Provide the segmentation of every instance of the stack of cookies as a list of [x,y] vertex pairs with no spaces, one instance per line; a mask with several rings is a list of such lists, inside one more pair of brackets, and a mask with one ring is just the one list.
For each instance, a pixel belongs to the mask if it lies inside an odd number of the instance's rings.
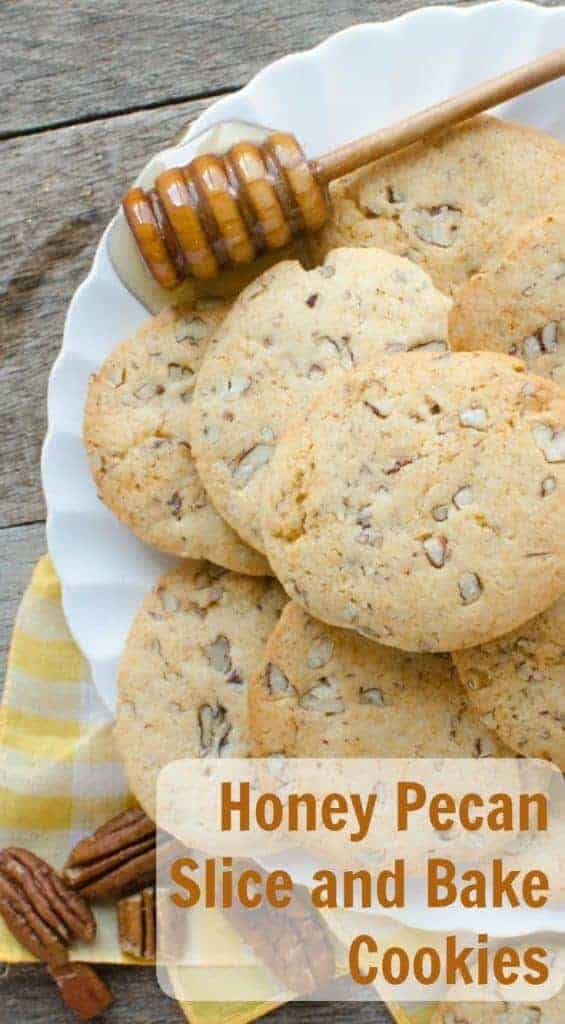
[[90,383],[85,420],[85,441],[100,497],[142,540],[183,560],[144,601],[128,639],[120,670],[116,735],[133,791],[148,814],[154,817],[156,778],[165,763],[184,756],[511,756],[518,754],[547,758],[565,768],[565,149],[556,139],[492,118],[479,118],[335,183],[332,220],[314,241],[311,266],[282,262],[250,284],[231,306],[211,300],[165,311],[116,348]]

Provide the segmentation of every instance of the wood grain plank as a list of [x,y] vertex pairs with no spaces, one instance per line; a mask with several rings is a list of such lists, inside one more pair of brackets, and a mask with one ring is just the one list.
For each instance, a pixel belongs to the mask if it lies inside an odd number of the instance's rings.
[[[132,968],[106,967],[99,970],[115,996],[115,1005],[103,1016],[106,1024],[173,1024],[186,1020],[179,1005],[165,996],[158,986],[154,972],[149,968]],[[62,1006],[54,985],[41,968],[33,965],[21,966],[10,966],[0,978],[0,999],[5,1021],[23,1019],[27,1024],[69,1024],[69,1013]],[[379,1003],[319,1002],[308,1003],[296,1001],[271,1012],[266,1019],[271,1024],[346,1024],[353,1021],[357,1024],[390,1024],[391,1018],[385,1006]]]
[[[130,968],[106,967],[99,970],[115,997],[115,1002],[102,1019],[108,1024],[179,1024],[187,1021],[178,1004],[164,995],[157,983],[154,972],[145,968]],[[29,1024],[66,1024],[76,1019],[62,1004],[55,985],[42,968],[35,965],[9,966],[4,976],[0,978],[0,999],[4,1021],[22,1020]]]
[[111,217],[126,186],[150,153],[162,147],[206,106],[206,102],[193,102],[0,143],[5,198],[0,226],[0,526],[35,521],[45,517],[39,470],[40,449],[46,426],[46,389],[49,370],[60,346],[66,308],[76,287],[86,274],[103,228]]
[[29,581],[34,565],[46,549],[45,530],[43,522],[30,526],[16,527],[0,530],[0,694],[3,687],[6,663],[13,623],[22,594]]
[[156,5],[155,0],[138,0],[134,5],[118,0],[64,0],[13,0],[0,6],[0,133],[14,133],[198,96],[240,85],[267,63],[290,52],[314,46],[330,34],[357,22],[384,20],[420,6],[417,0],[311,0],[307,4],[299,0],[250,2],[246,0],[171,0]]

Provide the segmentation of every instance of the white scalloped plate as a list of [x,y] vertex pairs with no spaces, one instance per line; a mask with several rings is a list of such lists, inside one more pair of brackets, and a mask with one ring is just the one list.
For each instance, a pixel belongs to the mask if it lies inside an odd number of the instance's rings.
[[[431,104],[477,82],[565,44],[565,7],[543,8],[516,0],[502,0],[461,9],[445,6],[425,8],[386,23],[358,25],[336,35],[311,51],[287,56],[264,69],[244,89],[215,103],[193,124],[187,137],[189,141],[220,121],[238,120],[292,130],[312,156]],[[116,670],[123,643],[141,598],[173,561],[141,543],[100,503],[91,480],[81,438],[84,401],[89,377],[117,342],[130,334],[147,316],[147,310],[122,286],[108,258],[105,231],[88,276],[76,292],[69,307],[61,352],[52,370],[48,392],[49,427],[42,458],[42,474],[48,509],[47,532],[49,549],[62,582],[64,608],[71,631],[92,666],[94,680],[108,707],[114,709]],[[501,107],[504,116],[539,127],[565,139],[565,79]]]

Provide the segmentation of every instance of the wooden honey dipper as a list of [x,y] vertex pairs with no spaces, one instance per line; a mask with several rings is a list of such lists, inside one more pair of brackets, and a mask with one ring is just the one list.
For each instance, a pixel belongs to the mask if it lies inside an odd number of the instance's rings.
[[200,155],[184,166],[165,170],[158,176],[153,189],[130,188],[123,201],[123,210],[141,255],[154,278],[164,289],[172,289],[188,276],[203,279],[217,277],[225,268],[251,263],[264,249],[278,250],[300,232],[319,230],[330,215],[328,186],[331,181],[409,145],[565,74],[565,47],[538,60],[487,81],[433,107],[309,161],[293,134],[274,131],[259,145],[244,141],[236,143],[223,155]]

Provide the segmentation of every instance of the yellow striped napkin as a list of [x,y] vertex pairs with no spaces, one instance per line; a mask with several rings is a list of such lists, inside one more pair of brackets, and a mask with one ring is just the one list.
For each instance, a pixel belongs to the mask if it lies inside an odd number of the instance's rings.
[[[48,555],[39,561],[19,609],[14,628],[0,718],[0,846],[19,845],[33,850],[57,868],[63,865],[71,848],[80,838],[131,804],[124,775],[113,746],[111,717],[96,692],[88,665],[71,637],[63,615],[59,582]],[[191,1001],[180,1001],[189,1024],[246,1024],[274,1007],[260,999],[261,990],[265,990],[262,967],[249,965],[257,980],[258,1002],[226,1003],[199,1002],[199,968],[184,969],[174,981],[177,994],[191,992]],[[72,957],[93,962],[133,963],[119,951],[114,909],[97,907],[98,936],[94,946],[73,946]],[[214,956],[238,940],[220,914],[221,924],[202,914],[198,939],[200,949],[214,948]],[[398,1024],[428,1024],[434,1007],[408,1004],[403,1008],[395,1004],[389,1007]],[[0,961],[19,962],[32,959],[6,929],[0,917]],[[213,936],[204,934],[212,928]]]
[[[58,868],[62,866],[76,841],[128,805],[128,789],[113,747],[111,717],[97,696],[86,662],[71,637],[63,615],[59,582],[48,556],[39,561],[17,615],[13,633],[0,718],[0,845],[18,845],[32,849]],[[118,962],[122,959],[115,932],[113,911],[107,909],[99,914],[100,938],[88,953],[90,960]],[[0,920],[0,958],[8,962],[30,959]]]

